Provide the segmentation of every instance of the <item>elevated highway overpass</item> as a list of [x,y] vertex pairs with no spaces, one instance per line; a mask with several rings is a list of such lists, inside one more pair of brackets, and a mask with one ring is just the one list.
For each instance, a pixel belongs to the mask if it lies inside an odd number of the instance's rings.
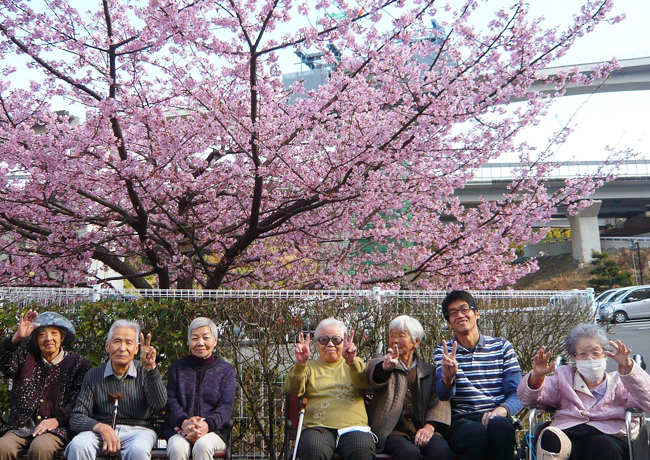
[[[592,85],[567,85],[565,89],[565,95],[571,95],[590,94],[597,90],[598,93],[609,92],[644,90],[650,90],[650,56],[619,59],[620,68],[611,72],[609,76],[606,80],[596,80]],[[577,67],[581,73],[590,73],[591,67],[604,60],[598,61],[566,65],[561,65],[548,67],[539,73],[549,76],[556,75],[561,72],[566,72]],[[531,89],[539,91],[556,91],[545,84],[538,82],[533,85]]]
[[[559,209],[551,226],[570,226],[573,258],[581,263],[591,260],[591,250],[601,251],[600,236],[600,227],[606,219],[621,218],[630,219],[650,213],[650,160],[629,160],[620,166],[617,177],[597,190],[592,197],[594,204],[584,210],[577,216],[567,216],[564,209]],[[510,191],[506,188],[515,176],[513,171],[523,166],[518,163],[490,163],[477,170],[475,177],[463,189],[457,190],[455,194],[463,204],[470,206],[477,205],[481,196],[490,200],[498,200]],[[557,164],[557,168],[550,174],[549,189],[551,193],[559,189],[566,179],[582,175],[593,174],[602,166],[602,162],[584,161]],[[540,223],[540,226],[548,226],[550,223]]]
[[[592,198],[602,202],[598,216],[602,218],[630,218],[648,210],[646,205],[650,205],[650,160],[630,160],[620,165],[617,178],[607,183],[596,191]],[[457,190],[456,195],[467,205],[478,204],[478,197],[482,196],[493,201],[502,198],[504,193],[508,193],[507,186],[515,176],[514,171],[523,166],[519,163],[491,163],[485,165],[478,170],[475,176],[463,190]],[[595,173],[603,166],[602,162],[591,161],[557,163],[557,168],[550,173],[549,189],[552,193],[562,187],[566,179]],[[565,216],[563,212],[555,218],[561,218]]]
[[[599,226],[605,219],[620,218],[631,219],[641,215],[647,220],[650,209],[650,162],[646,160],[626,162],[619,171],[618,177],[597,190],[592,197],[595,201],[593,206],[585,210],[578,216],[573,217],[562,214],[555,216],[554,225],[570,225],[573,258],[582,263],[591,260],[591,251],[601,251]],[[611,92],[650,90],[650,56],[619,58],[619,69],[612,71],[606,80],[600,79],[589,85],[567,85],[564,89],[565,96]],[[508,182],[509,170],[522,166],[517,164],[502,164],[500,165],[488,165],[480,171],[475,180],[458,194],[463,202],[471,204],[472,195],[482,194],[487,198],[498,198],[505,190],[504,185]],[[566,178],[595,171],[602,164],[599,162],[581,162],[563,165],[555,171],[550,184],[552,191],[555,180],[558,188]],[[589,73],[594,65],[609,60],[608,59],[589,59],[579,63],[562,64],[548,67],[539,73],[551,76],[577,68],[580,72]],[[531,86],[534,91],[555,92],[555,88],[540,81]]]

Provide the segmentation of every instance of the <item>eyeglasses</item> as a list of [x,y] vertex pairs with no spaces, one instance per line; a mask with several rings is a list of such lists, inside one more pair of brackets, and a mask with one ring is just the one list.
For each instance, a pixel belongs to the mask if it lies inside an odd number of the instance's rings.
[[458,309],[450,310],[448,310],[448,314],[449,318],[453,318],[457,317],[459,313],[462,313],[464,317],[465,316],[468,315],[471,310],[475,310],[475,308],[467,305]]
[[336,346],[337,346],[343,342],[342,338],[338,336],[331,336],[333,337],[325,336],[322,336],[318,337],[317,342],[321,345],[325,346],[329,344],[331,340],[332,344]]
[[604,357],[605,356],[602,350],[593,350],[590,352],[580,352],[575,355],[577,359],[585,360],[588,359],[600,359]]

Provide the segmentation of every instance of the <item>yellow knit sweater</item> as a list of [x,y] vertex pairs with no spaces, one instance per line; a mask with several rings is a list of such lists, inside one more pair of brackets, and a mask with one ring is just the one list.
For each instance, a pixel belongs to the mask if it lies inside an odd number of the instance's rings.
[[334,363],[328,363],[319,358],[308,362],[306,366],[295,364],[291,369],[285,383],[285,391],[296,396],[306,396],[308,400],[303,423],[305,427],[316,426],[338,429],[351,426],[368,426],[368,421],[363,396],[369,384],[365,364],[358,358],[349,366],[343,358]]

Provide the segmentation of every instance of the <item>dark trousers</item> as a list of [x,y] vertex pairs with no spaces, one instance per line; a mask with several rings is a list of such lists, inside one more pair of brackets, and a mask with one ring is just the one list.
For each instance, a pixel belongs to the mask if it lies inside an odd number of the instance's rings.
[[446,438],[452,451],[456,453],[461,460],[513,460],[516,443],[514,426],[510,418],[502,417],[493,417],[486,428],[480,421],[480,415],[470,418],[464,416],[453,421],[447,433]]
[[299,442],[298,451],[298,458],[301,460],[330,460],[335,452],[340,455],[343,460],[373,460],[375,453],[375,443],[373,438],[370,434],[356,431],[347,433],[340,437],[337,446],[337,430],[319,427],[317,427],[303,429]]
[[[568,429],[562,430],[571,441],[571,453],[568,460],[624,460],[629,458],[629,449],[626,439],[603,433],[597,429],[588,425],[582,424]],[[556,452],[560,450],[548,449],[556,446],[553,442],[559,442],[557,436],[550,432],[544,432],[540,441],[540,445],[546,450],[552,452]],[[548,435],[549,439],[545,439]]]
[[453,460],[453,454],[446,441],[441,435],[434,434],[431,438],[428,444],[422,447],[418,447],[405,436],[397,435],[389,435],[386,440],[383,451],[391,456],[395,460],[420,460],[421,456],[425,460]]

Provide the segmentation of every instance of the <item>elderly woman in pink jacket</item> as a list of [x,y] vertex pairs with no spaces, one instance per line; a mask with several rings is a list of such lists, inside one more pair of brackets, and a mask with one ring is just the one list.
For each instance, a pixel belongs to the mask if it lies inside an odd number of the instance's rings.
[[[554,363],[549,363],[550,353],[542,347],[534,357],[533,369],[521,382],[518,388],[518,397],[524,405],[546,404],[558,407],[552,422],[541,434],[537,446],[537,459],[542,460],[615,460],[623,460],[629,457],[627,441],[625,437],[625,408],[631,406],[641,407],[646,412],[650,411],[650,376],[630,358],[630,350],[619,339],[615,342],[609,341],[603,330],[595,324],[579,324],[566,337],[566,349],[575,361],[575,366],[560,366],[553,375],[549,376],[555,369]],[[605,373],[607,357],[612,358],[618,365],[618,372]]]

